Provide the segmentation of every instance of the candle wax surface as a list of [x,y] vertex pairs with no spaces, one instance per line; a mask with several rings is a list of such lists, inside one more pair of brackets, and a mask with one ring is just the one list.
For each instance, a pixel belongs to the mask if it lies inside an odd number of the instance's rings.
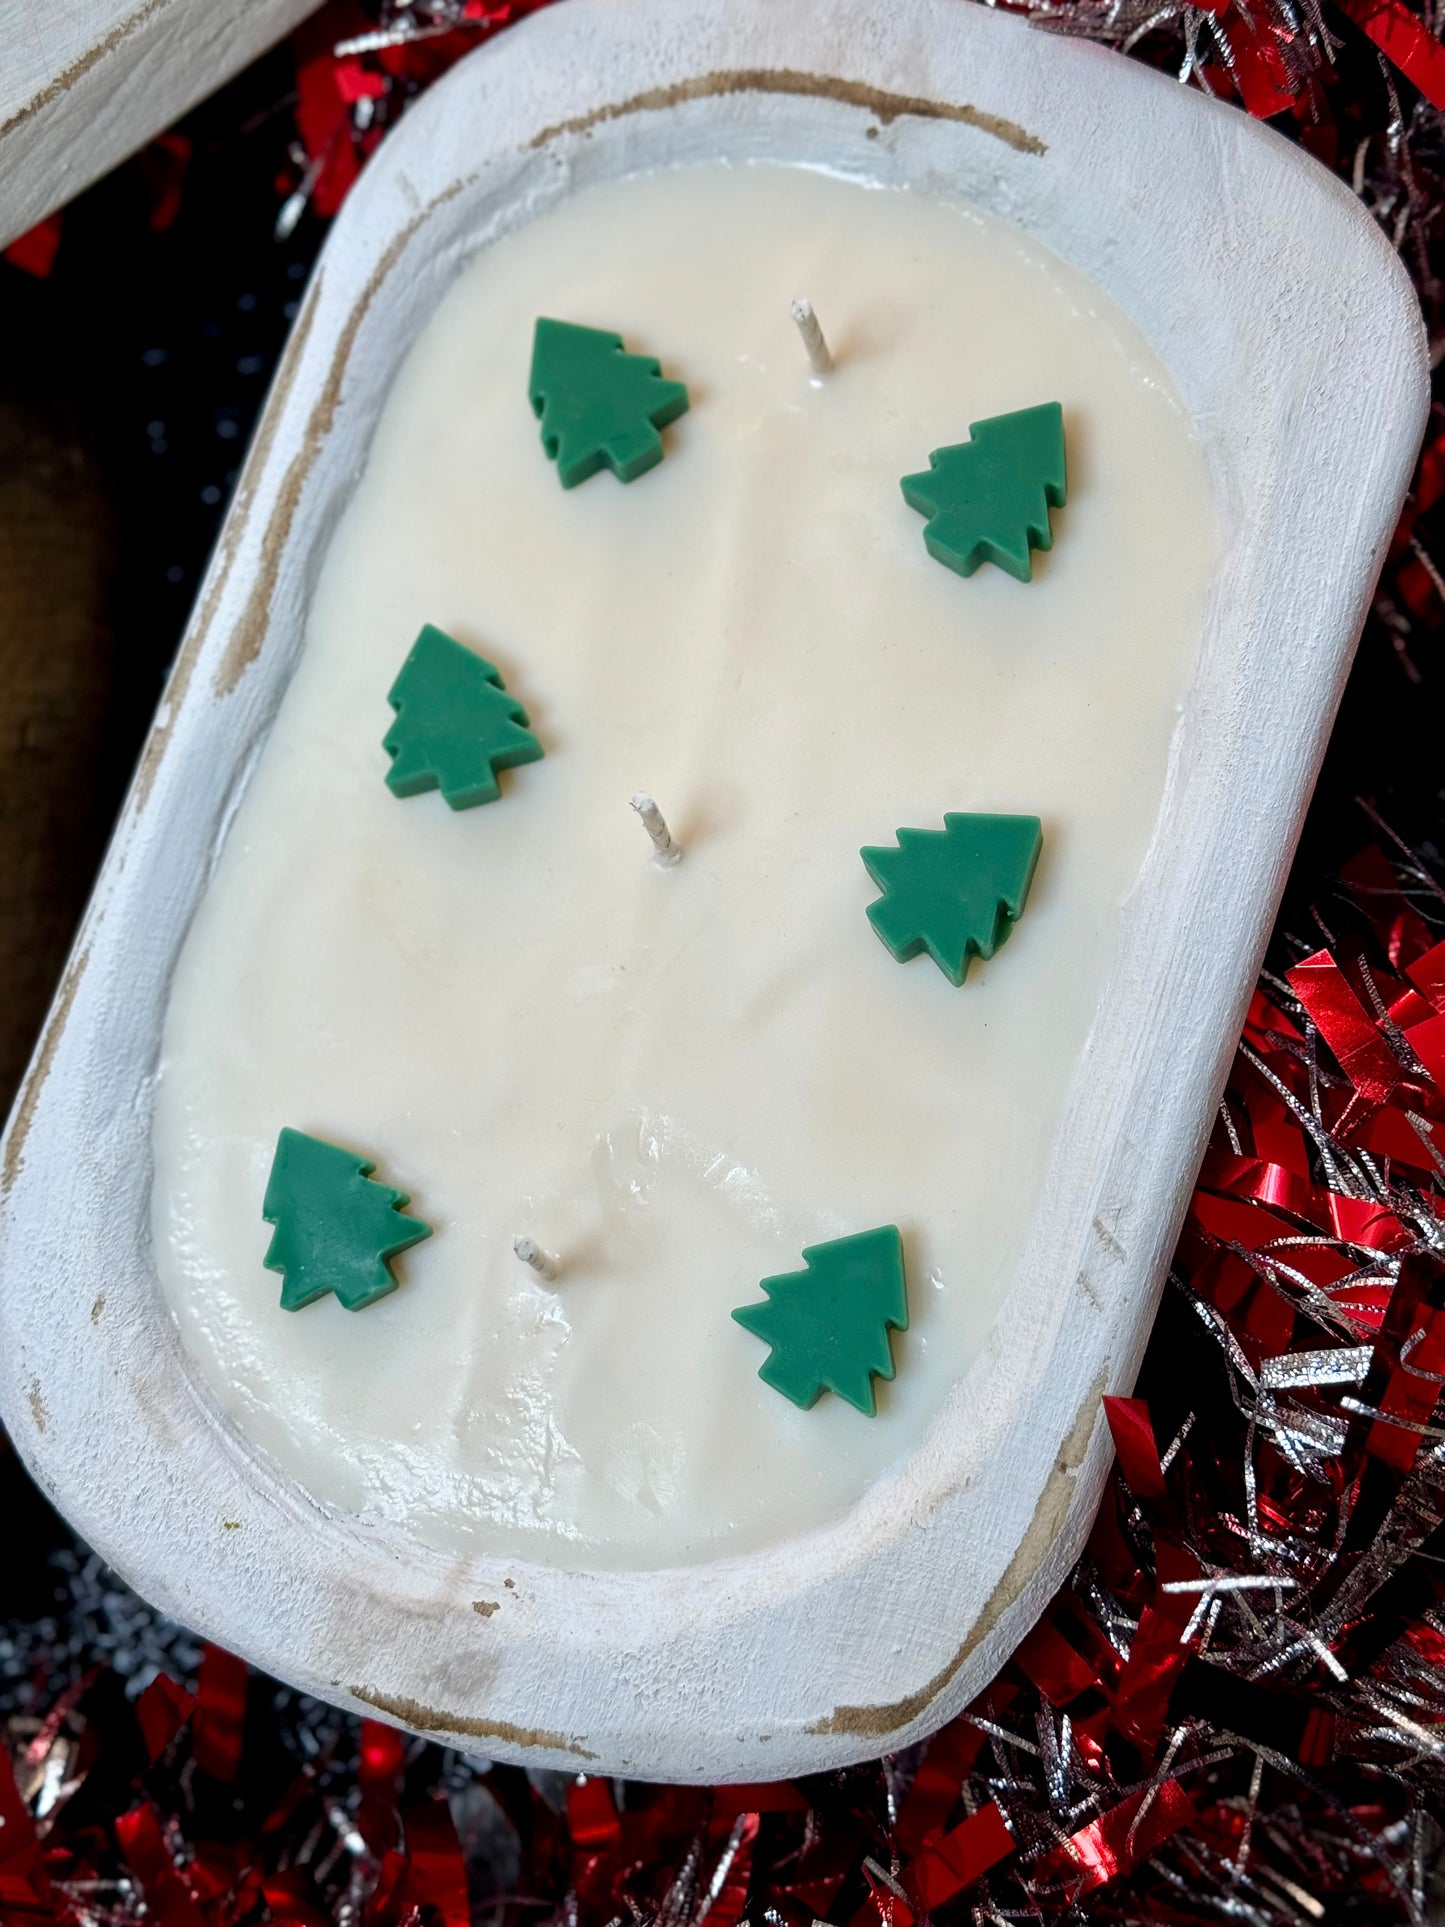
[[[918,1441],[1001,1317],[1115,947],[1118,916],[1148,844],[1199,640],[1216,535],[1207,466],[1187,414],[1149,345],[1100,290],[1021,232],[962,204],[777,165],[702,165],[584,188],[478,254],[408,351],[317,582],[302,655],[183,949],[164,1030],[155,1130],[154,1235],[160,1281],[194,1362],[235,1427],[320,1503],[403,1526],[433,1548],[590,1567],[649,1568],[753,1550],[832,1519]],[[892,1222],[903,1232],[911,1316],[871,1420],[832,1395],[801,1411],[757,1378],[766,1348],[729,1317],[813,1243]],[[955,989],[927,957],[897,963],[867,922],[873,887],[857,852],[955,810],[1039,814],[1045,846],[1027,909],[1006,945]],[[400,1289],[359,1314],[332,1298],[283,1314],[260,1209],[279,1129],[287,1125],[366,1154],[436,1233],[394,1261]],[[930,559],[898,481],[979,419],[1056,399],[1065,415],[1070,491],[1028,585],[986,565],[966,581]],[[528,712],[546,759],[502,774],[499,802],[454,814],[435,792],[401,802],[386,787],[387,690],[423,623],[436,623],[493,662]],[[564,493],[526,398],[534,322],[540,314],[616,331],[690,390],[661,465],[627,487],[606,472]],[[661,869],[629,799],[655,795],[686,857]],[[789,308],[811,298],[838,366],[813,378]],[[561,1259],[555,1283],[516,1260],[517,1234]]]

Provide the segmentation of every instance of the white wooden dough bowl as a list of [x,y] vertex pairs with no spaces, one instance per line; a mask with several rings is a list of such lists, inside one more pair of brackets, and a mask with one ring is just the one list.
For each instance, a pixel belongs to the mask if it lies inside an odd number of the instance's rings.
[[52,0],[0,0],[0,247],[70,199],[190,109],[311,13],[320,0],[83,0],[83,5],[54,5]]
[[[1273,133],[1138,66],[955,0],[566,0],[463,63],[391,134],[338,220],[297,323],[91,907],[3,1145],[0,1385],[5,1420],[35,1476],[80,1532],[155,1604],[296,1686],[479,1753],[541,1765],[684,1780],[773,1779],[869,1757],[929,1733],[989,1681],[1078,1554],[1110,1460],[1100,1396],[1130,1389],[1299,825],[1426,415],[1423,333],[1406,275],[1346,189]],[[588,180],[715,155],[804,161],[962,196],[1018,224],[1102,285],[1154,344],[1199,425],[1217,494],[1223,539],[1194,689],[1172,747],[1164,799],[1144,868],[1122,917],[1116,966],[1061,1124],[1013,1299],[919,1448],[831,1525],[757,1555],[665,1571],[592,1573],[441,1554],[315,1506],[227,1429],[188,1363],[156,1289],[149,1226],[151,1088],[169,975],[225,826],[287,686],[317,570],[399,360],[461,265],[494,233]]]

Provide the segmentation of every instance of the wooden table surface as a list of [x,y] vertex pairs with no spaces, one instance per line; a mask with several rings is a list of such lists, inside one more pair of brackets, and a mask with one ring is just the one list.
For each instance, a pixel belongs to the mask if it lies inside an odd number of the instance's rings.
[[114,515],[94,458],[59,409],[12,395],[0,403],[0,988],[0,1095],[6,1109],[28,1056],[104,844],[113,797],[105,745],[114,660],[109,591],[114,569]]

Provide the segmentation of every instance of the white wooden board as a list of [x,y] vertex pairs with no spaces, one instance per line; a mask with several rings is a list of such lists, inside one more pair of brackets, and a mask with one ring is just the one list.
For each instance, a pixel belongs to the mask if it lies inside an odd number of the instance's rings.
[[[953,0],[569,0],[510,31],[439,85],[384,145],[338,222],[297,325],[85,926],[4,1144],[0,1225],[0,1407],[28,1463],[71,1520],[148,1598],[304,1689],[478,1751],[543,1765],[681,1779],[771,1779],[871,1755],[934,1729],[992,1677],[1077,1555],[1109,1464],[1100,1395],[1130,1388],[1309,792],[1426,415],[1424,332],[1405,273],[1344,187],[1271,132],[1140,67]],[[151,1081],[169,973],[235,796],[285,690],[320,558],[399,360],[458,268],[491,232],[583,182],[695,155],[808,161],[966,197],[1019,224],[1096,279],[1143,329],[1171,371],[1204,437],[1224,533],[1196,685],[1178,733],[1151,852],[1122,920],[1118,964],[1067,1108],[1016,1294],[982,1362],[959,1383],[923,1445],[835,1525],[757,1556],[663,1572],[598,1574],[444,1557],[315,1507],[254,1456],[209,1405],[158,1302],[148,1234]]]
[[316,9],[317,0],[103,0],[0,0],[0,247],[7,244],[151,139]]

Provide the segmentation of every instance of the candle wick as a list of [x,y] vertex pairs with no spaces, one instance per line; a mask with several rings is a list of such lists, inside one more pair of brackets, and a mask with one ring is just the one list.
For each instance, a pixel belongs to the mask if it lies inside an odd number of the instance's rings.
[[670,867],[679,862],[684,852],[675,842],[665,819],[653,798],[640,791],[631,798],[631,805],[638,814],[654,846],[654,861],[660,865]]
[[814,372],[820,376],[829,373],[834,365],[831,353],[810,301],[799,298],[791,304],[792,317],[797,326]]
[[541,1278],[551,1281],[556,1279],[558,1272],[558,1263],[541,1249],[531,1237],[519,1236],[513,1240],[513,1250],[518,1259]]

